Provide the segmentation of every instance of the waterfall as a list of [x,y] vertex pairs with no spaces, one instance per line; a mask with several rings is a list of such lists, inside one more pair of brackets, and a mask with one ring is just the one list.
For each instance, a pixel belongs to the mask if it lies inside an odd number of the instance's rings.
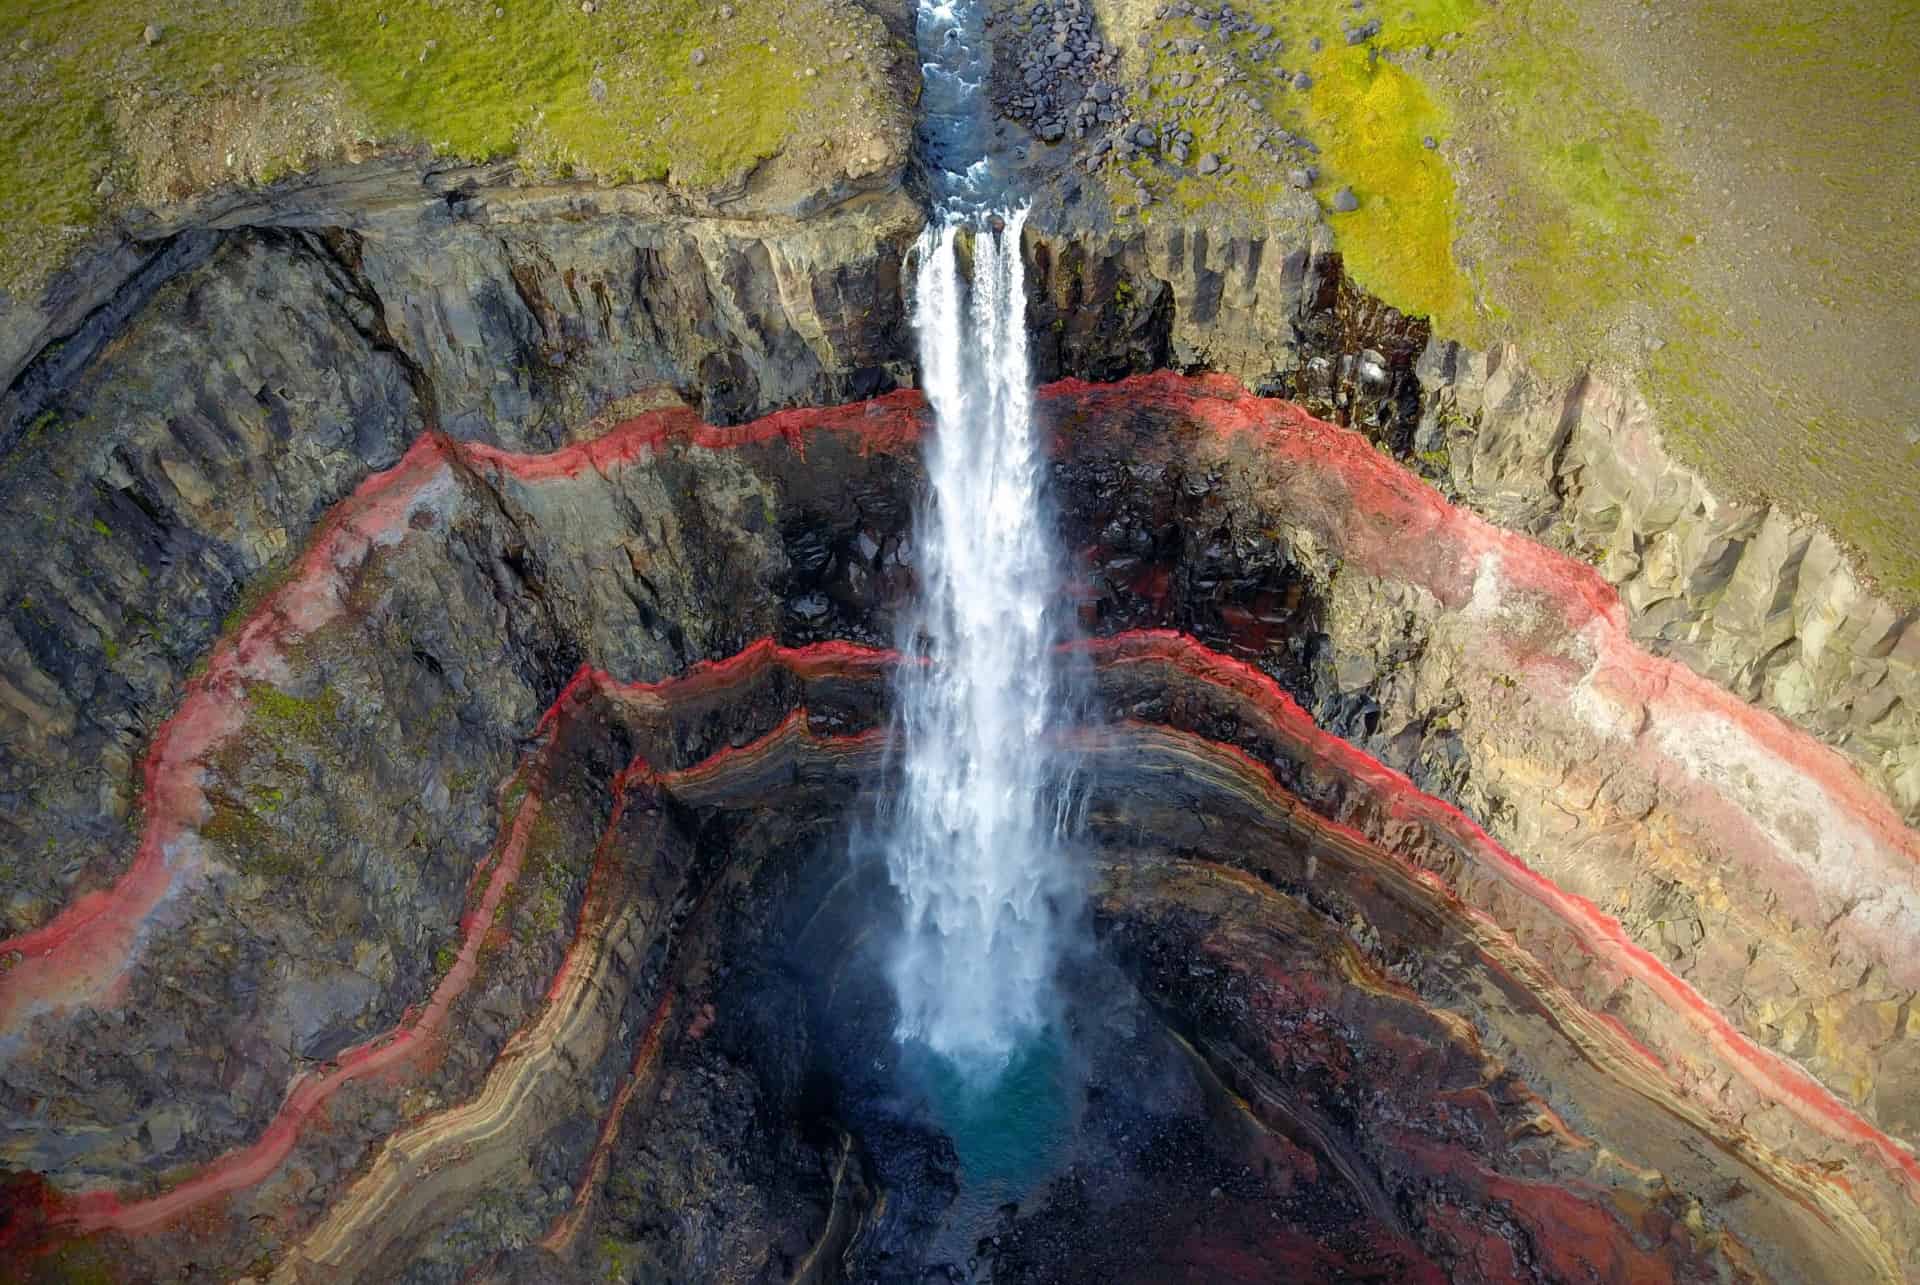
[[899,789],[881,826],[890,879],[900,896],[905,919],[890,962],[902,1041],[917,1041],[967,1070],[1003,1068],[1023,1038],[1044,1024],[1057,951],[1055,919],[1064,881],[1060,849],[1062,773],[1049,747],[1059,701],[1055,664],[1059,563],[1043,514],[1043,462],[1034,432],[1020,236],[1026,210],[1003,208],[1003,177],[987,141],[985,0],[919,0],[916,38],[923,57],[922,142],[935,216],[916,246],[915,327],[924,388],[935,420],[926,460],[931,490],[915,519],[921,598],[900,622],[896,715],[903,760]]
[[956,219],[937,220],[919,240],[914,323],[935,430],[927,458],[931,494],[916,521],[922,600],[901,631],[903,653],[925,652],[931,663],[902,665],[896,695],[905,766],[887,845],[890,875],[903,900],[907,921],[892,968],[902,1034],[964,1064],[997,1065],[1041,1022],[1055,960],[1054,894],[1062,889],[1060,776],[1049,742],[1059,699],[1054,664],[1060,563],[1042,513],[1043,458],[1033,425],[1020,236],[1024,210],[972,236],[970,282],[961,280],[962,229]]
[[1060,824],[1063,774],[1050,746],[1060,696],[1055,665],[1059,560],[1043,515],[1043,460],[1033,425],[1020,236],[1026,210],[1004,207],[1002,178],[986,141],[984,5],[977,0],[921,0],[917,32],[924,73],[922,143],[935,204],[934,220],[918,242],[914,320],[924,387],[935,421],[927,456],[930,493],[915,520],[921,600],[901,621],[896,713],[904,760],[899,792],[883,827],[889,872],[906,919],[891,962],[901,1034],[968,1068],[1001,1068],[1024,1037],[1044,1024],[1057,951],[1055,919],[1064,882]]

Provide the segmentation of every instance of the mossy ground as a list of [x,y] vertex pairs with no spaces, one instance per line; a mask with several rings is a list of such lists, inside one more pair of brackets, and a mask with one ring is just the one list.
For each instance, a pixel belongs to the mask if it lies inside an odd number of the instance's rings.
[[[1127,53],[1135,119],[1176,120],[1195,135],[1191,156],[1217,151],[1232,168],[1208,179],[1159,157],[1138,159],[1113,190],[1117,203],[1142,179],[1157,199],[1139,219],[1226,219],[1271,207],[1300,158],[1276,157],[1250,145],[1274,121],[1317,144],[1315,192],[1354,279],[1393,306],[1433,318],[1437,333],[1481,347],[1512,341],[1542,375],[1560,380],[1589,364],[1635,380],[1653,403],[1670,446],[1726,499],[1774,502],[1821,517],[1895,596],[1920,597],[1920,384],[1896,337],[1920,328],[1920,224],[1900,213],[1920,188],[1920,11],[1853,0],[1826,0],[1790,11],[1745,0],[1663,5],[1655,0],[1318,0],[1248,0],[1233,7],[1286,39],[1286,52],[1267,62],[1245,56],[1256,40],[1182,18],[1152,19],[1155,0],[1104,0],[1102,21]],[[1225,66],[1236,78],[1202,108],[1163,78],[1188,71],[1208,90]],[[1350,45],[1343,29],[1376,18],[1379,35]],[[1336,213],[1330,198],[1350,185],[1360,208]],[[1198,53],[1159,47],[1167,37],[1200,41]],[[1313,81],[1304,93],[1287,82],[1301,70]]]
[[598,0],[589,14],[574,0],[71,0],[63,4],[13,5],[0,21],[0,108],[8,151],[0,182],[0,289],[29,289],[102,217],[134,201],[157,204],[230,182],[267,182],[326,160],[355,158],[378,144],[422,143],[466,160],[514,157],[544,172],[623,181],[662,179],[693,192],[736,184],[759,163],[784,152],[814,163],[888,156],[890,133],[905,135],[907,107],[888,70],[898,51],[879,19],[848,0],[802,0],[782,7],[739,3],[724,21],[717,0]]
[[[1479,0],[1418,0],[1357,10],[1345,0],[1236,5],[1288,41],[1276,67],[1246,58],[1254,36],[1209,37],[1205,26],[1177,19],[1155,24],[1153,34],[1202,40],[1200,54],[1152,47],[1135,68],[1150,85],[1171,73],[1190,72],[1206,86],[1223,62],[1236,66],[1260,110],[1239,121],[1227,96],[1200,109],[1157,87],[1135,96],[1137,116],[1178,116],[1196,135],[1191,155],[1216,150],[1233,164],[1233,172],[1210,180],[1144,159],[1131,169],[1181,217],[1224,203],[1265,203],[1283,190],[1295,161],[1262,154],[1249,146],[1249,131],[1275,120],[1311,140],[1319,151],[1299,160],[1319,170],[1313,190],[1326,211],[1349,270],[1363,287],[1404,311],[1431,317],[1442,333],[1484,344],[1529,316],[1584,314],[1592,297],[1625,292],[1667,251],[1654,209],[1662,187],[1651,119],[1598,78],[1542,4],[1487,5]],[[1466,170],[1498,178],[1485,210],[1461,198]],[[1453,76],[1456,52],[1470,47],[1496,51],[1486,72]],[[1385,23],[1377,37],[1350,45],[1343,29],[1377,14]],[[1360,208],[1336,212],[1331,197],[1344,186],[1354,189]],[[1489,148],[1476,127],[1488,118],[1499,121],[1500,146]],[[1476,128],[1465,149],[1455,149],[1456,124],[1464,120]],[[1570,338],[1544,360],[1582,345]],[[1303,92],[1290,82],[1302,71],[1311,83]],[[1498,242],[1498,251],[1479,252],[1478,241]]]
[[334,877],[323,849],[308,841],[315,832],[296,815],[309,763],[315,756],[336,753],[341,713],[339,696],[324,686],[311,696],[294,695],[263,681],[247,685],[246,731],[217,757],[219,768],[207,785],[209,812],[199,831],[237,869],[278,881]]

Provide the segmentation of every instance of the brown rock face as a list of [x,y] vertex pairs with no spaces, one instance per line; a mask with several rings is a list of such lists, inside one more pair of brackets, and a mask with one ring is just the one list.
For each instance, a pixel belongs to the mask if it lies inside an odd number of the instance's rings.
[[[655,410],[542,454],[424,434],[327,511],[283,575],[222,628],[201,662],[140,679],[170,710],[145,744],[135,806],[75,823],[77,800],[20,817],[17,923],[0,980],[2,1270],[24,1279],[217,1277],[289,1280],[888,1279],[971,1258],[1012,1279],[1900,1280],[1920,1266],[1920,1169],[1911,1158],[1916,837],[1838,755],[1635,642],[1621,604],[1592,570],[1455,508],[1357,435],[1217,380],[1159,377],[1042,390],[1058,508],[1087,639],[1071,656],[1088,698],[1070,740],[1086,766],[1083,951],[1066,968],[1058,1044],[1033,1055],[1030,1164],[996,1171],[959,1097],[897,1056],[875,954],[891,893],[853,839],[887,794],[891,613],[915,583],[909,528],[923,410],[911,393],[715,429],[685,410]],[[95,752],[87,739],[50,732],[27,750],[48,774]],[[133,708],[126,688],[101,687],[101,711]]]

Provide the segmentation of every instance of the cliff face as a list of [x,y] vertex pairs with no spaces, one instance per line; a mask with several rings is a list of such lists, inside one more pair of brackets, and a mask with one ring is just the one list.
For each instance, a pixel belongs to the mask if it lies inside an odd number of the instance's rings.
[[1842,748],[1912,822],[1920,810],[1920,635],[1911,611],[1868,587],[1830,534],[1816,520],[1778,508],[1726,502],[1666,452],[1644,399],[1598,370],[1558,383],[1533,373],[1515,348],[1473,353],[1368,298],[1348,282],[1324,228],[1252,234],[1203,222],[1121,237],[1065,211],[1035,239],[1041,288],[1032,313],[1045,369],[1100,378],[1164,367],[1230,373],[1253,391],[1293,398],[1331,419],[1360,428],[1445,493],[1495,522],[1574,554],[1596,566],[1628,606],[1634,638]]
[[[166,1272],[191,1260],[297,1279],[462,1273],[517,1240],[543,1249],[487,1268],[509,1275],[604,1259],[666,1265],[834,1243],[881,1209],[873,1189],[937,1210],[946,1179],[908,1178],[870,1120],[859,1162],[771,1066],[708,1053],[763,1045],[763,991],[720,983],[789,930],[782,907],[823,895],[863,791],[881,788],[888,609],[913,587],[907,529],[922,411],[909,393],[829,411],[788,412],[728,430],[664,409],[543,454],[426,435],[329,512],[283,578],[227,629],[150,745],[127,868],[8,945],[9,1074],[12,1243],[49,1270],[104,1258]],[[1630,641],[1621,610],[1591,573],[1451,508],[1355,435],[1215,381],[1162,377],[1044,393],[1066,535],[1083,554],[1087,661],[1105,718],[1088,733],[1098,932],[1204,1071],[1253,1106],[1265,1176],[1234,1199],[1297,1201],[1304,1222],[1244,1260],[1243,1271],[1349,1253],[1357,1235],[1412,1269],[1527,1262],[1541,1280],[1657,1242],[1644,1270],[1787,1273],[1837,1261],[1859,1276],[1897,1278],[1913,1251],[1907,1034],[1796,1045],[1777,1020],[1803,990],[1833,997],[1807,1024],[1859,1033],[1913,984],[1897,944],[1910,934],[1911,836],[1838,760]],[[1040,1274],[1133,1198],[1121,1187],[1050,1196],[1008,1232],[1007,1262]],[[725,1163],[630,1189],[637,1137],[663,1127]],[[740,1220],[728,1237],[646,1231],[669,1199]],[[1488,1138],[1573,1113],[1540,1150],[1488,1151]],[[1219,1253],[1167,1226],[1150,1251],[1161,1264]],[[1410,1064],[1447,1067],[1426,1105],[1399,1097]],[[890,1252],[926,1253],[925,1231],[880,1221]],[[872,1090],[843,1089],[829,1117],[858,1128]],[[1511,850],[1416,782],[1502,822]],[[805,1023],[824,1049],[838,1042],[831,1003]],[[1590,1237],[1571,1249],[1551,1231],[1578,1210]],[[1816,820],[1845,851],[1806,848]],[[1198,953],[1220,972],[1168,971]]]
[[[920,216],[897,188],[814,222],[675,220],[594,208],[587,193],[442,197],[415,179],[409,199],[375,201],[329,229],[251,225],[176,234],[61,342],[24,363],[7,396],[6,502],[13,530],[44,551],[3,571],[7,743],[0,774],[15,835],[5,914],[14,929],[33,926],[65,898],[60,885],[92,882],[124,860],[111,824],[131,807],[135,757],[252,584],[284,571],[327,510],[428,430],[466,441],[545,448],[598,430],[590,418],[681,390],[721,423],[784,405],[834,403],[889,387],[907,370],[898,266]],[[297,225],[337,210],[335,190],[260,215]]]
[[[17,557],[0,570],[0,767],[4,1246],[23,1274],[219,1272],[295,1279],[544,1279],[557,1273],[872,1275],[927,1256],[963,1168],[932,1123],[884,1114],[887,1024],[836,988],[863,972],[838,860],[884,778],[892,610],[915,586],[909,519],[921,482],[902,268],[922,215],[897,182],[837,183],[798,207],[728,216],[624,189],[510,186],[506,171],[385,166],[217,207],[72,276],[10,351],[0,498]],[[988,1247],[1007,1277],[1210,1269],[1247,1278],[1391,1261],[1406,1276],[1567,1279],[1604,1264],[1640,1278],[1899,1277],[1915,1271],[1919,1054],[1914,1032],[1920,627],[1868,591],[1817,528],[1720,503],[1662,455],[1640,403],[1595,374],[1555,388],[1508,352],[1467,353],[1355,289],[1308,207],[1283,206],[1259,236],[1205,224],[1118,234],[1059,190],[1028,240],[1036,364],[1052,385],[1040,399],[1099,715],[1089,723],[1092,931],[1140,1010],[1087,1092],[1087,1166],[1125,1179],[1050,1185]],[[1147,1228],[1132,1262],[1099,1260],[1121,1226]]]

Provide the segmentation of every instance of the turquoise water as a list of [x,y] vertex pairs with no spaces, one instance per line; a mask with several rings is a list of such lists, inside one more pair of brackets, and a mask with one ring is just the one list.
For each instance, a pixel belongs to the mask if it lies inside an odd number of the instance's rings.
[[925,1092],[932,1123],[952,1139],[960,1162],[962,1189],[949,1223],[958,1229],[1010,1201],[1019,1201],[1057,1166],[1070,1135],[1075,1109],[1075,1095],[1064,1041],[1052,1028],[1044,1028],[1017,1047],[999,1070],[960,1065],[919,1045],[910,1046],[904,1066]]

